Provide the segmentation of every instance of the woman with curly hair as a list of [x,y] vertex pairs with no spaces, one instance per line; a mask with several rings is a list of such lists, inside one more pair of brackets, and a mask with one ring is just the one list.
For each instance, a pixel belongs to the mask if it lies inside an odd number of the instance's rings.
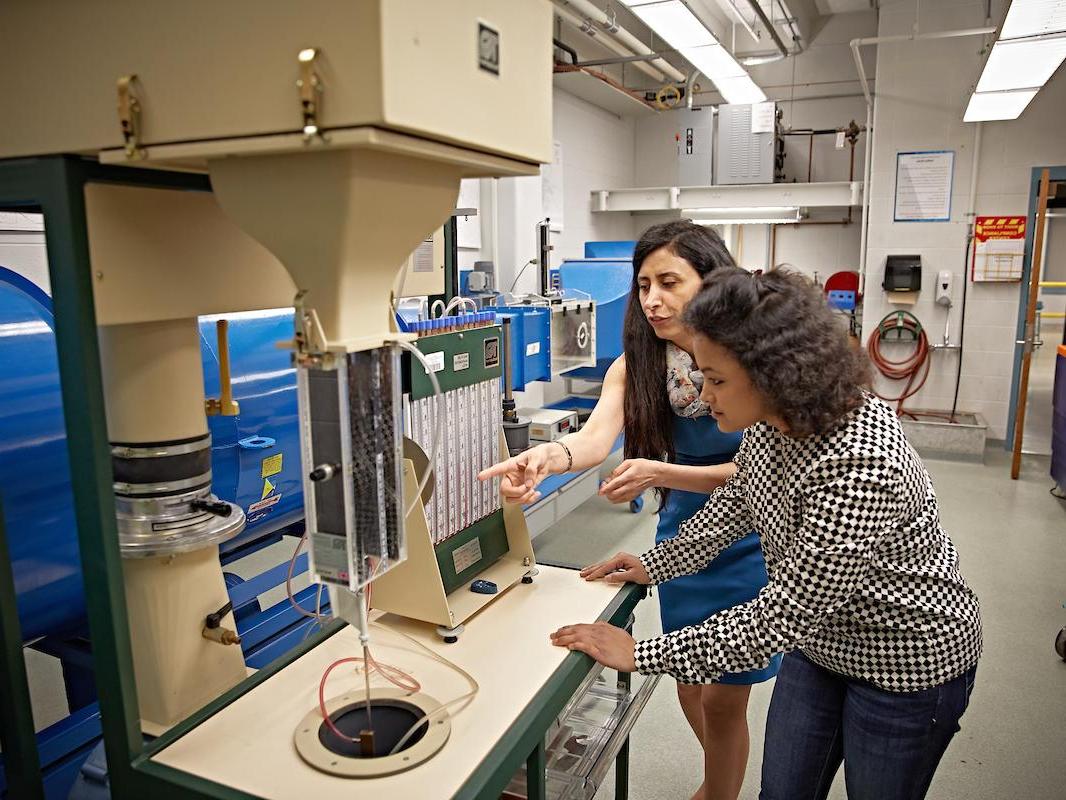
[[[711,491],[725,483],[735,470],[732,460],[741,439],[739,433],[722,433],[699,396],[699,377],[689,351],[691,338],[681,321],[684,308],[700,288],[703,277],[735,266],[721,239],[710,229],[682,220],[649,227],[635,247],[631,292],[624,322],[624,354],[608,369],[597,406],[582,429],[555,442],[539,445],[484,472],[480,477],[502,476],[501,491],[511,502],[530,503],[540,498],[536,488],[546,475],[595,467],[609,455],[620,432],[625,431],[624,460],[599,492],[613,502],[627,502],[654,487],[661,500],[656,542],[664,542],[677,535],[679,524],[703,507]],[[753,669],[726,671],[709,681],[691,680],[677,684],[681,708],[704,750],[705,784],[696,793],[697,800],[735,800],[742,787],[748,756],[747,708],[751,685],[775,676],[780,659],[773,657]],[[754,598],[768,580],[757,535],[750,529],[730,543],[711,565],[661,583],[659,594],[663,631],[672,632],[700,623],[717,612]]]
[[905,438],[895,412],[862,388],[866,381],[865,357],[851,346],[819,292],[801,277],[778,271],[755,277],[740,269],[723,269],[710,276],[684,315],[694,334],[694,354],[704,378],[702,395],[722,431],[745,430],[734,476],[670,539],[637,557],[625,553],[583,570],[584,578],[652,584],[700,570],[752,527],[759,531],[770,580],[755,599],[714,615],[704,623],[641,642],[609,625],[571,625],[553,634],[554,644],[584,651],[602,663],[624,670],[672,674],[680,681],[705,682],[726,671],[756,669],[785,652],[767,719],[761,797],[766,800],[824,798],[842,761],[849,799],[922,799],[968,704],[983,640],[978,602],[960,573],[958,553],[941,526],[937,501],[928,472]]

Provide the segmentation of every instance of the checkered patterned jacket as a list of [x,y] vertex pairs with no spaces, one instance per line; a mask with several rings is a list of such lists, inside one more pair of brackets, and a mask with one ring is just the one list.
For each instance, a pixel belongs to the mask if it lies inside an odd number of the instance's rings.
[[752,529],[759,532],[770,581],[754,600],[716,614],[704,623],[636,644],[637,671],[670,674],[685,683],[713,682],[723,673],[765,668],[773,654],[799,649],[814,662],[830,670],[896,692],[928,689],[958,676],[977,661],[983,645],[978,600],[960,574],[958,553],[941,526],[937,501],[929,475],[905,436],[893,410],[872,396],[863,405],[849,413],[828,433],[792,440],[764,421],[747,430],[736,458],[738,473],[712,495],[705,507],[680,526],[679,534],[640,556],[653,584],[696,572]]

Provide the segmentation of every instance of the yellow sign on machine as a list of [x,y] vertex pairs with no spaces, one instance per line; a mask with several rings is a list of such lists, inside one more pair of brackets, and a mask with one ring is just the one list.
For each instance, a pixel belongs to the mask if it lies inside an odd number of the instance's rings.
[[277,453],[277,454],[264,458],[261,463],[261,476],[265,479],[281,472],[283,467],[283,453]]

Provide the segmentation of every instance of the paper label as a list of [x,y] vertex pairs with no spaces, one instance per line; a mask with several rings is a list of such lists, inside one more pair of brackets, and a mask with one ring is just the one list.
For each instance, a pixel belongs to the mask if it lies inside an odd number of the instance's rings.
[[536,342],[529,343],[526,347],[526,356],[528,357],[539,354],[541,349],[540,342],[536,340]]
[[470,358],[469,353],[457,353],[453,358],[453,371],[457,372],[465,370],[469,368]]
[[431,366],[432,371],[435,373],[443,371],[445,367],[445,355],[443,351],[433,352],[425,355],[427,363]]
[[452,554],[455,571],[457,575],[461,573],[481,560],[482,556],[482,552],[479,538],[475,538],[469,542],[455,549]]

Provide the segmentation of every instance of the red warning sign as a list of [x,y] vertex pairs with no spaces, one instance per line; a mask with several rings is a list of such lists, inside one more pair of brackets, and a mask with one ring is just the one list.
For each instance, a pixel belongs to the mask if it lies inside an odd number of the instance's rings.
[[975,235],[972,277],[973,281],[1016,281],[1021,279],[1024,261],[1024,247],[1027,218],[1023,216],[977,216],[975,224]]

